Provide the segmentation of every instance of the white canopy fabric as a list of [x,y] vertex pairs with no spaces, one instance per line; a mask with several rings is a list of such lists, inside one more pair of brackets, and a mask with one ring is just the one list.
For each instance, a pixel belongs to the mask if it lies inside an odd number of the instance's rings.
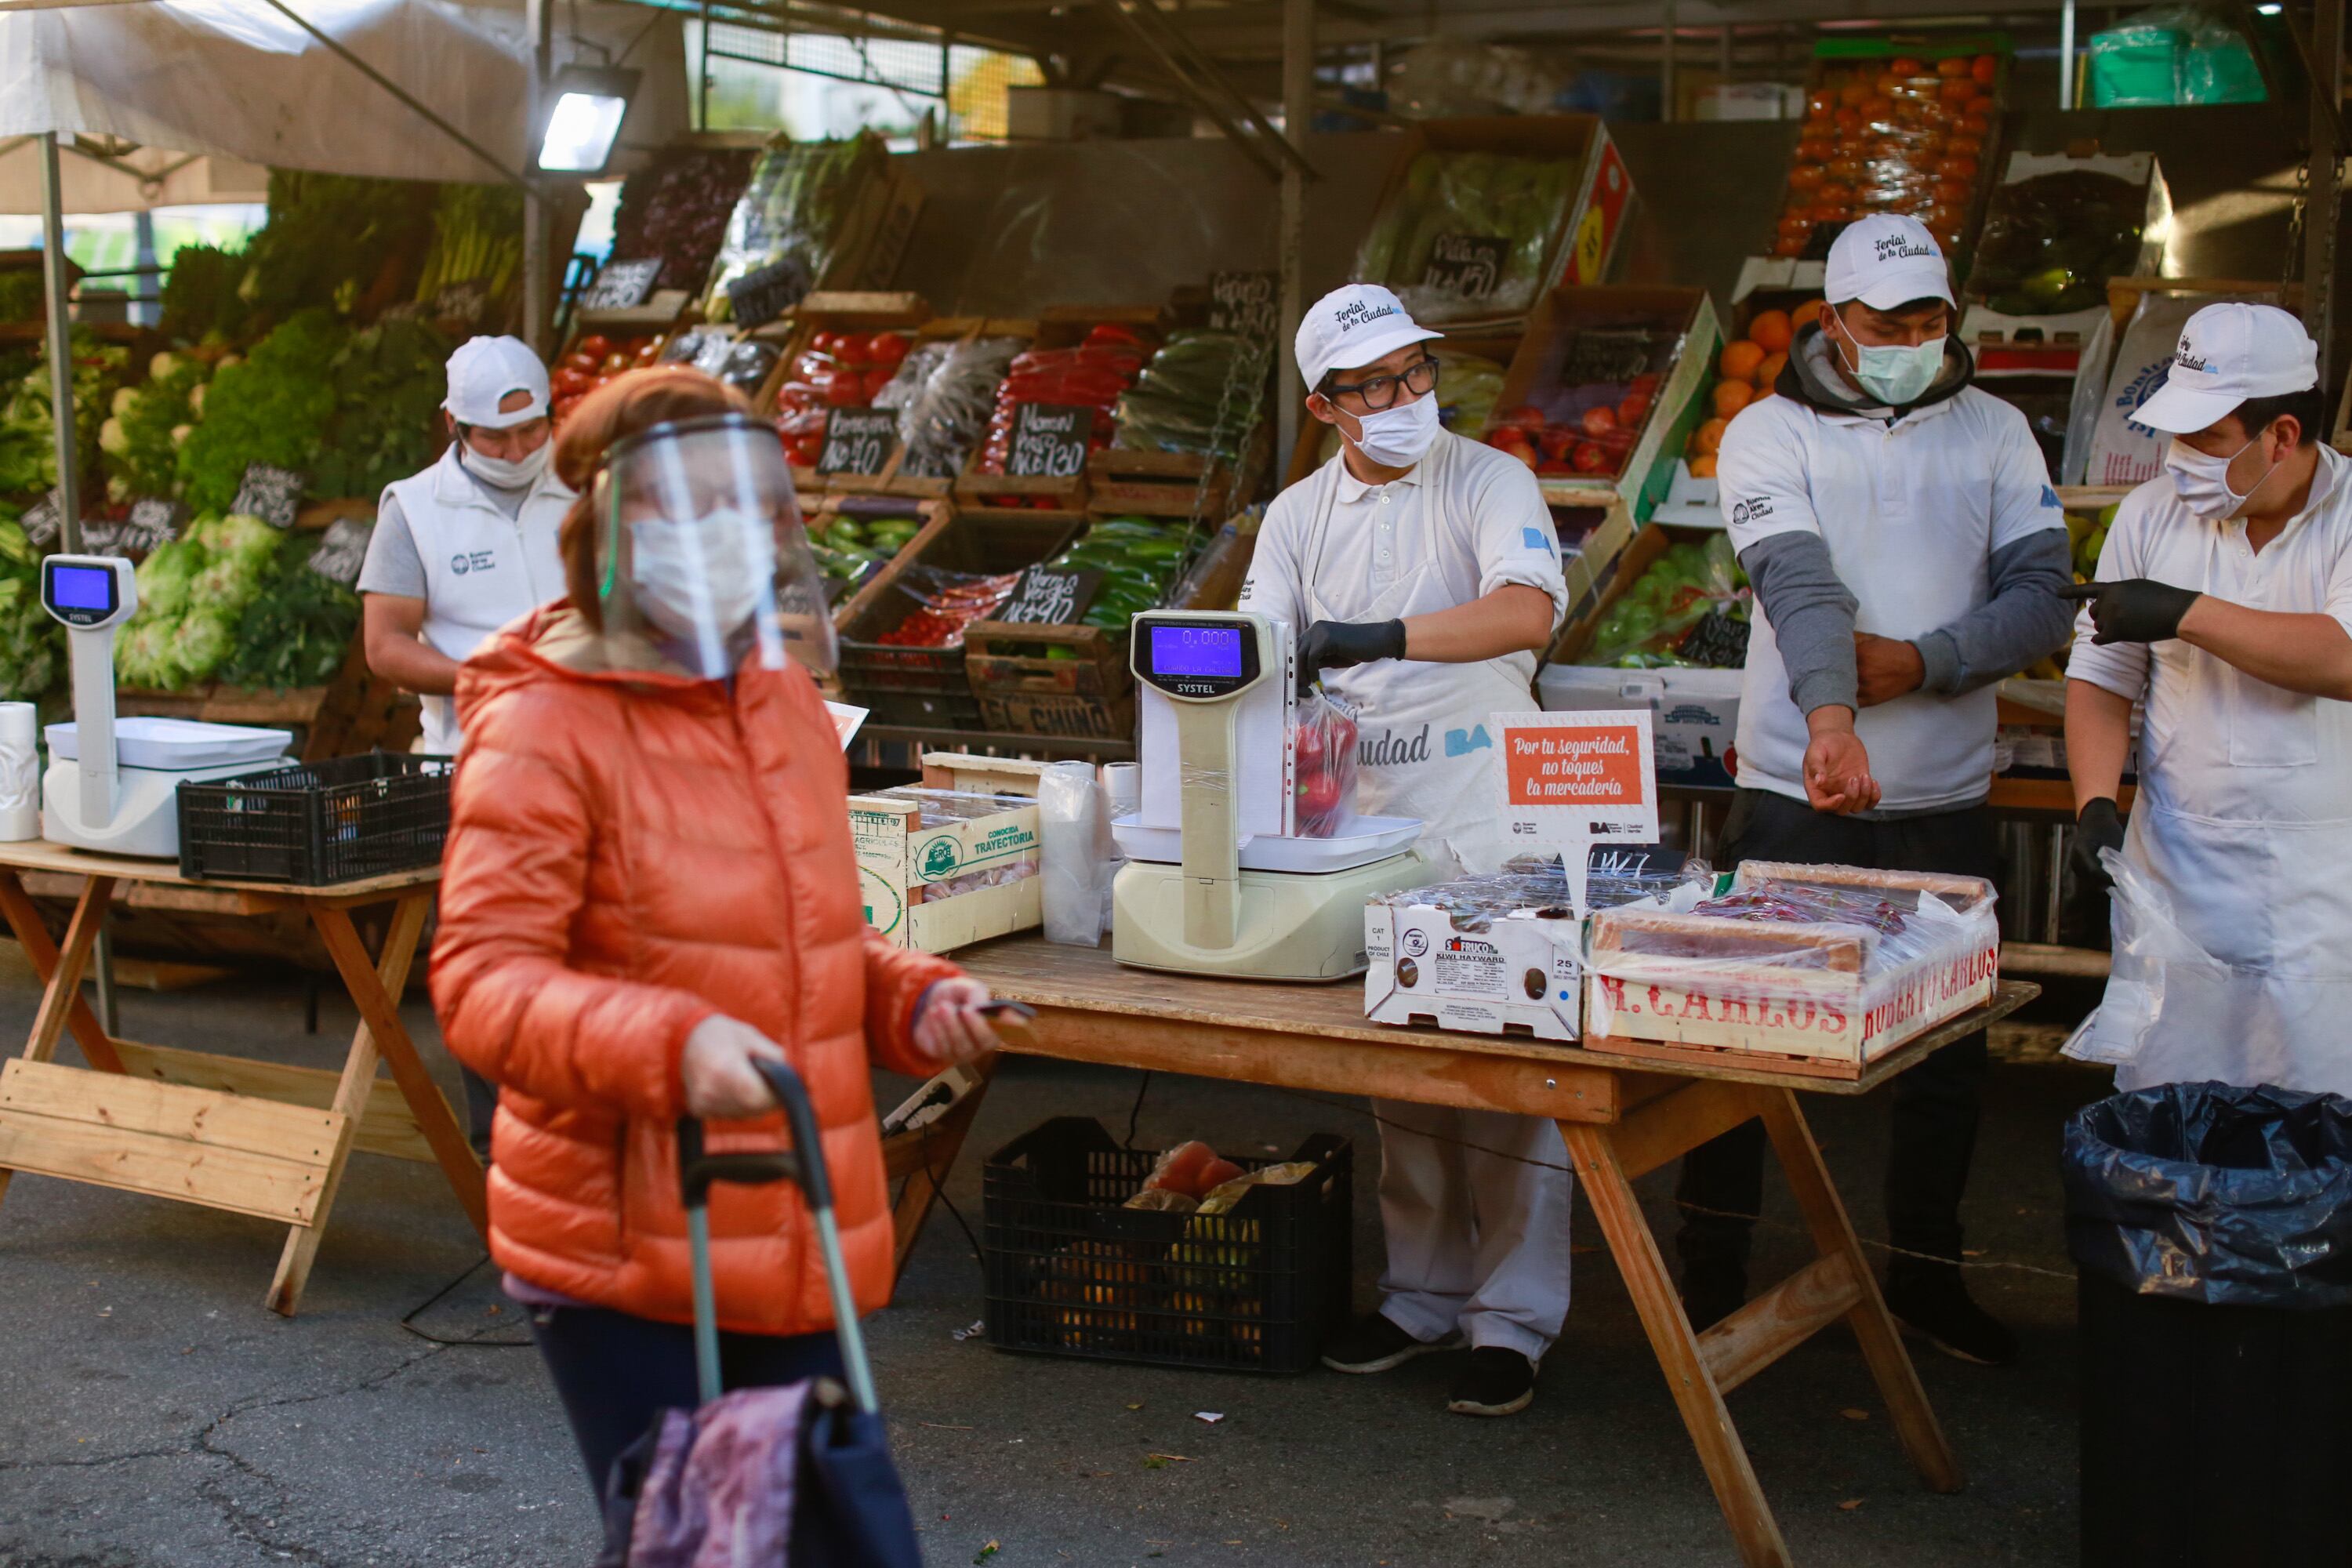
[[[18,139],[52,132],[97,150],[139,149],[125,159],[155,181],[61,150],[67,212],[107,212],[202,201],[254,200],[251,164],[426,181],[497,181],[496,171],[263,0],[150,0],[0,13],[0,213],[41,210],[37,144]],[[450,0],[286,0],[292,9],[515,170],[526,168],[530,39],[520,4],[461,5]],[[644,71],[623,132],[624,148],[658,147],[689,127],[683,27],[676,16],[635,6],[593,3],[556,6],[554,63],[620,64]]]

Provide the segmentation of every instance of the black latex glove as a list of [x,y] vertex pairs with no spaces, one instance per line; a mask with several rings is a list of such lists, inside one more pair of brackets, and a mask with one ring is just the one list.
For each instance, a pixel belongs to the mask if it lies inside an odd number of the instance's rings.
[[1322,669],[1352,666],[1384,659],[1403,658],[1405,651],[1405,634],[1402,619],[1371,623],[1350,623],[1322,620],[1313,623],[1300,640],[1298,686],[1302,694],[1314,684]]
[[2069,860],[2079,887],[2095,893],[2105,893],[2112,885],[2112,879],[2100,859],[2100,851],[2112,848],[2121,853],[2125,838],[2125,827],[2114,798],[2097,797],[2086,804],[2081,810],[2069,853]]
[[2075,585],[2063,592],[2063,597],[2089,604],[2095,632],[2094,644],[2105,645],[2120,642],[2151,643],[2178,637],[2180,622],[2200,594],[2150,579],[2139,578]]

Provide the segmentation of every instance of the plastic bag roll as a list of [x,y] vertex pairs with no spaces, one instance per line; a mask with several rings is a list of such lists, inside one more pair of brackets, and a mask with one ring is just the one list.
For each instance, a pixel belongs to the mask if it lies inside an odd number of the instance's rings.
[[1042,869],[1043,932],[1047,941],[1075,945],[1099,946],[1103,923],[1105,865],[1099,845],[1106,831],[1101,796],[1092,765],[1080,761],[1051,763],[1041,777],[1038,795]]
[[1106,763],[1100,771],[1103,808],[1102,837],[1101,928],[1105,931],[1112,930],[1116,876],[1128,858],[1118,848],[1111,826],[1118,817],[1140,816],[1140,764],[1133,763]]
[[26,702],[0,702],[0,841],[16,842],[37,838],[41,832],[38,735],[37,711],[34,704]]

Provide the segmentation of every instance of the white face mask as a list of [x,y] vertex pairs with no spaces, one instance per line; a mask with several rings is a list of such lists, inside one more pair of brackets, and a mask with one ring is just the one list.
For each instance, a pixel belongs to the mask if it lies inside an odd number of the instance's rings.
[[521,459],[503,459],[488,457],[462,441],[460,460],[467,469],[489,486],[502,489],[520,489],[534,484],[546,470],[551,458],[552,441],[551,437]]
[[[1906,405],[1924,394],[1935,382],[1944,362],[1947,338],[1940,335],[1915,346],[1874,346],[1853,344],[1854,355],[1848,356],[1842,345],[1836,351],[1863,389],[1889,407]],[[1841,345],[1846,337],[1842,325],[1836,336]]]
[[2177,437],[2170,442],[2164,463],[2179,500],[2194,516],[2218,522],[2235,517],[2278,467],[2274,462],[2247,492],[2236,492],[2228,484],[2228,471],[2235,458],[2259,441],[2259,435],[2226,458],[2201,453]]
[[731,672],[751,619],[772,599],[777,558],[772,522],[764,516],[731,508],[713,512],[689,524],[653,521],[635,525],[630,533],[632,580],[637,606],[644,618],[688,653],[705,679],[716,679]]
[[1385,467],[1410,468],[1424,458],[1440,428],[1438,402],[1433,392],[1417,397],[1411,403],[1358,416],[1361,436],[1353,439],[1358,448],[1369,460]]

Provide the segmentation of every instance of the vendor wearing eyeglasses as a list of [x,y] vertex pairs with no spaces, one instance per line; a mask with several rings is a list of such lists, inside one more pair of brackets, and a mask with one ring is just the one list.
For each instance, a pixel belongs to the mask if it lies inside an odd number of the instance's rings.
[[[1360,733],[1359,812],[1422,819],[1424,846],[1450,847],[1470,871],[1493,871],[1507,855],[1493,796],[1491,713],[1532,710],[1537,652],[1548,646],[1567,605],[1556,532],[1532,472],[1516,458],[1440,427],[1433,331],[1417,325],[1390,289],[1361,284],[1339,288],[1307,310],[1294,345],[1310,413],[1342,436],[1341,452],[1269,505],[1239,605],[1282,621],[1301,635],[1301,670],[1357,712]],[[1560,1331],[1570,1297],[1570,1186],[1555,1127],[1541,1119],[1383,1101],[1381,1205],[1389,1257],[1380,1310],[1333,1339],[1323,1360],[1340,1372],[1381,1373],[1427,1352],[1472,1346],[1448,1405],[1456,1413],[1501,1416],[1531,1402],[1537,1364]]]

